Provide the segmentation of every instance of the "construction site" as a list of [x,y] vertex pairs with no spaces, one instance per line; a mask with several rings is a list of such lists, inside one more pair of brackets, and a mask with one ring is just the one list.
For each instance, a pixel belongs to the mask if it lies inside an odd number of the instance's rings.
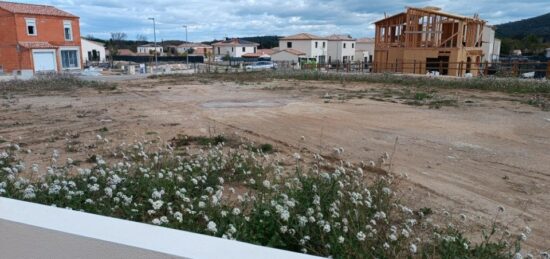
[[487,22],[477,17],[467,17],[446,13],[435,7],[418,8],[408,7],[406,11],[386,18],[376,22],[374,72],[380,73],[385,72],[395,72],[415,74],[425,74],[436,70],[440,75],[463,76],[467,74],[476,77],[480,70],[473,67],[480,67],[483,54],[483,29]]

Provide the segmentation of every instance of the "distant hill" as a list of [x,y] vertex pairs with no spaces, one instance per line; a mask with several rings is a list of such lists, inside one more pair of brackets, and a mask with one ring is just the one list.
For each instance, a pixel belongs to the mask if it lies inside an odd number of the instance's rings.
[[280,46],[279,45],[279,39],[282,37],[276,36],[259,36],[255,37],[245,37],[241,39],[245,40],[255,42],[260,44],[259,48],[262,49],[269,49]]
[[534,35],[541,39],[544,39],[545,42],[550,42],[550,13],[536,17],[513,22],[497,25],[497,37],[505,38],[522,39],[530,35]]

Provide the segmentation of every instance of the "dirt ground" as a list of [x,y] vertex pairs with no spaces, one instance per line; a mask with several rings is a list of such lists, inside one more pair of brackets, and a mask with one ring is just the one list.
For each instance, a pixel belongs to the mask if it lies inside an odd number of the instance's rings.
[[[439,90],[437,94],[453,101],[453,105],[438,108],[403,104],[402,96],[379,85],[354,83],[344,85],[336,83],[316,82],[274,81],[257,84],[234,83],[203,80],[194,82],[154,79],[142,79],[119,83],[118,91],[106,92],[85,89],[69,93],[16,93],[0,99],[0,139],[21,143],[24,148],[29,148],[44,163],[49,162],[51,149],[56,148],[66,156],[84,156],[87,151],[78,145],[94,139],[97,134],[112,140],[129,142],[147,136],[158,136],[166,141],[180,133],[191,135],[203,135],[235,132],[259,142],[273,143],[276,149],[287,152],[306,149],[312,152],[330,153],[336,147],[344,147],[344,158],[355,162],[375,160],[384,152],[396,152],[392,160],[394,173],[408,175],[402,191],[413,208],[430,207],[434,209],[450,211],[453,215],[466,214],[472,223],[490,220],[497,214],[497,206],[503,206],[506,211],[501,220],[513,227],[531,226],[533,232],[526,245],[534,251],[550,250],[550,166],[550,113],[522,103],[508,94],[471,91]],[[75,147],[68,147],[67,142],[73,143]]]

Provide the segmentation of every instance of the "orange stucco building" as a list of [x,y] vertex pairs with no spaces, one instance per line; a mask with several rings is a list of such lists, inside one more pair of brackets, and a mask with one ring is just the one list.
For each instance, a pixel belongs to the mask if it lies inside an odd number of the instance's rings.
[[79,17],[58,9],[52,6],[16,3],[0,1],[0,72],[9,73],[21,71],[44,72],[58,72],[70,70],[80,70],[82,67],[81,44],[79,21]]

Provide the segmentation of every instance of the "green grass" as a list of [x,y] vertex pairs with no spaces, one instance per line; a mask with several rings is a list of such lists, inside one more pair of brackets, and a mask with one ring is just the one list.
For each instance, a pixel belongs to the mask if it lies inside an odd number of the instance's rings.
[[200,136],[196,136],[178,135],[177,137],[172,140],[172,142],[175,146],[176,147],[183,147],[188,146],[192,144],[196,144],[204,146],[215,145],[221,144],[227,141],[226,137],[222,135],[217,135],[213,137]]

